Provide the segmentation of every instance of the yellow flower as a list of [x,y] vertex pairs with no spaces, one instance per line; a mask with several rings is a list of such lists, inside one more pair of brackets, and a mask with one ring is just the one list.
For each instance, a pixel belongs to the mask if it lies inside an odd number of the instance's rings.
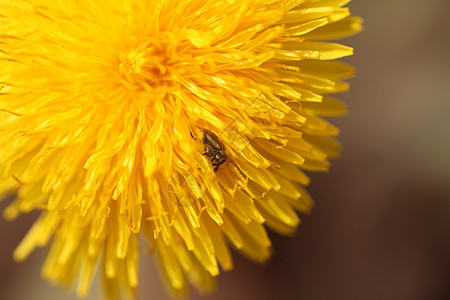
[[[349,86],[341,80],[353,75],[352,67],[332,60],[352,54],[352,48],[321,40],[341,38],[360,31],[361,19],[349,15],[345,0],[49,0],[0,0],[0,195],[17,194],[3,214],[10,220],[37,208],[42,213],[14,253],[14,258],[21,262],[37,247],[51,245],[42,271],[43,277],[56,284],[70,286],[76,283],[79,296],[87,294],[97,269],[103,278],[107,297],[132,296],[138,283],[138,264],[140,243],[156,254],[170,286],[178,293],[185,292],[189,281],[200,290],[210,290],[219,271],[231,269],[230,245],[254,261],[263,262],[269,258],[272,249],[264,225],[282,234],[292,234],[300,221],[295,211],[308,212],[313,202],[304,188],[309,180],[303,171],[326,171],[329,166],[328,159],[338,155],[339,145],[333,138],[339,131],[319,116],[339,115],[346,109],[339,101],[326,95],[346,91]],[[146,239],[139,239],[140,231]]]

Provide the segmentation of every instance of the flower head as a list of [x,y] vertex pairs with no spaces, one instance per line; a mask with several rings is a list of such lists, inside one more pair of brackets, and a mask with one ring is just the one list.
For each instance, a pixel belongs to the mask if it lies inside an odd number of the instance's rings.
[[[292,234],[300,221],[295,211],[308,212],[313,202],[304,188],[310,181],[303,171],[326,171],[329,166],[328,159],[338,155],[339,146],[333,138],[339,131],[319,116],[340,115],[346,108],[328,94],[346,91],[349,86],[341,80],[352,75],[352,67],[331,60],[352,54],[352,48],[321,41],[347,36],[360,30],[360,19],[349,15],[348,9],[341,7],[349,1],[321,0],[190,0],[184,1],[118,0],[80,1],[44,0],[0,0],[0,194],[14,193],[18,195],[3,213],[8,220],[35,209],[41,210],[40,216],[14,253],[15,259],[22,261],[37,247],[51,245],[41,274],[47,279],[62,286],[76,283],[79,296],[87,294],[97,267],[103,278],[108,296],[131,295],[138,283],[139,248],[142,243],[156,254],[170,286],[177,292],[184,292],[190,282],[201,290],[210,290],[220,269],[231,269],[230,245],[252,260],[263,262],[271,256],[271,245],[264,225],[283,234]],[[142,231],[146,240],[137,238]]]

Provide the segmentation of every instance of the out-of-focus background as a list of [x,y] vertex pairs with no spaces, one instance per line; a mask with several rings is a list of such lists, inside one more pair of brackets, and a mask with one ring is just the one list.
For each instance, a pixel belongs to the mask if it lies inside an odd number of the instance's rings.
[[[344,60],[357,66],[357,76],[351,80],[352,90],[340,98],[348,104],[349,112],[347,116],[332,120],[341,130],[340,139],[345,147],[341,158],[334,163],[330,173],[313,175],[309,190],[316,200],[316,205],[311,215],[302,216],[302,223],[295,237],[287,238],[271,233],[276,256],[265,266],[254,265],[234,253],[235,267],[233,271],[222,273],[218,278],[218,291],[210,296],[201,296],[193,292],[190,299],[318,299],[376,299],[391,300],[450,299],[450,39],[449,0],[407,0],[385,1],[353,0],[349,6],[354,14],[365,18],[365,29],[362,34],[340,41],[355,48],[355,56]],[[37,251],[25,263],[17,264],[11,259],[13,250],[32,223],[37,214],[31,214],[11,223],[0,220],[1,255],[0,284],[0,299],[10,300],[47,299],[77,299],[73,294],[68,294],[40,280],[39,274],[46,250]],[[170,299],[165,292],[152,258],[142,256],[139,299]],[[98,289],[95,285],[87,300],[101,299]],[[0,203],[0,209],[5,208],[5,203]]]

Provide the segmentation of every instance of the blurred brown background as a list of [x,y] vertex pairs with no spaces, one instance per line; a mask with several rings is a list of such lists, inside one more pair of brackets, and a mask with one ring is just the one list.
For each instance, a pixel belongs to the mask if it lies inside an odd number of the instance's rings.
[[[365,18],[365,31],[341,42],[355,47],[355,56],[344,60],[357,66],[357,77],[351,80],[352,86],[351,92],[340,96],[349,105],[349,115],[332,121],[340,128],[344,151],[328,174],[312,174],[312,183],[309,189],[317,203],[311,215],[302,217],[303,222],[294,239],[271,234],[276,254],[267,266],[254,265],[235,254],[235,269],[221,274],[218,279],[219,289],[215,294],[203,297],[193,293],[190,299],[382,299],[391,300],[450,299],[450,96],[450,25],[449,19],[450,5],[448,0],[408,0],[386,1],[353,0],[349,5],[353,13]],[[22,264],[13,263],[11,253],[37,215],[31,214],[11,223],[0,221],[1,248],[0,299],[10,300],[25,299],[77,299],[73,294],[67,294],[40,280],[39,273],[45,250],[38,251]],[[170,299],[164,291],[152,258],[142,256],[139,299]],[[101,294],[95,286],[87,299],[100,299]]]

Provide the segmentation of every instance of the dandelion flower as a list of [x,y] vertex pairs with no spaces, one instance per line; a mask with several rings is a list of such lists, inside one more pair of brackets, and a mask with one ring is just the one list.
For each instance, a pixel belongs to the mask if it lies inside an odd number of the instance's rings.
[[210,290],[219,271],[232,268],[230,246],[256,262],[264,262],[271,256],[271,244],[265,226],[283,234],[292,234],[299,223],[296,211],[308,213],[313,203],[305,188],[309,180],[303,171],[326,171],[329,167],[328,159],[338,155],[339,146],[333,138],[339,131],[320,117],[342,114],[344,106],[329,94],[347,91],[348,85],[341,80],[352,75],[352,67],[332,60],[352,54],[352,48],[325,41],[348,36],[360,30],[361,19],[350,16],[345,0],[96,0],[0,0],[0,195],[16,195],[3,214],[8,221],[35,209],[42,213],[13,254],[16,261],[22,261],[37,247],[50,246],[42,271],[43,277],[58,285],[76,286],[78,296],[85,296],[97,271],[103,279],[107,298],[133,296],[138,283],[139,247],[146,247],[157,257],[165,278],[175,292],[185,293],[191,283],[200,290]]

